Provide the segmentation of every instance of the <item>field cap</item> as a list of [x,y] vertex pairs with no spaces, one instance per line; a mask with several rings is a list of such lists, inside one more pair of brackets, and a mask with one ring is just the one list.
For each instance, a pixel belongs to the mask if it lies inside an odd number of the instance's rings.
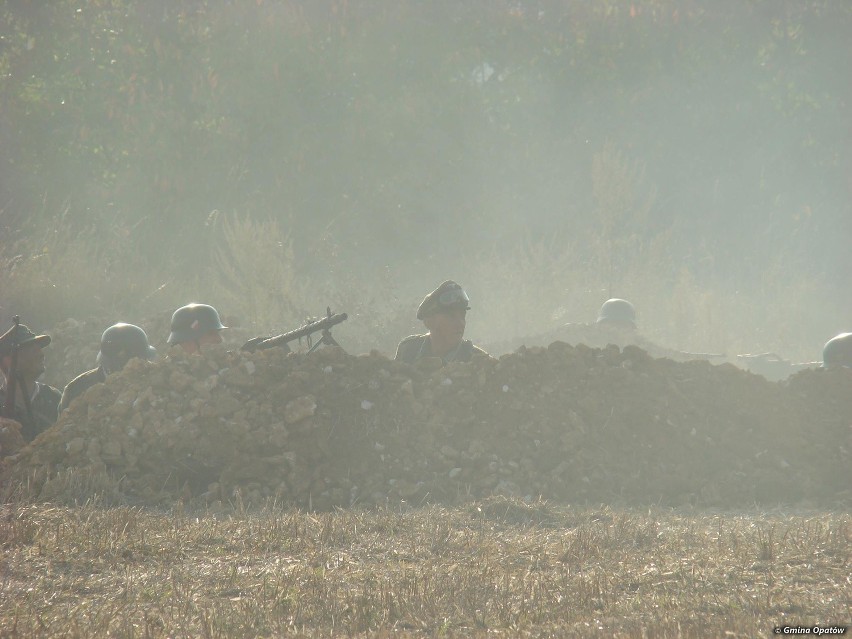
[[437,288],[426,296],[419,306],[416,318],[420,320],[440,312],[453,309],[459,309],[470,310],[469,297],[462,287],[456,282],[448,279]]
[[[42,349],[52,341],[49,335],[36,335],[25,324],[17,324],[17,342],[19,347],[32,343],[37,343]],[[9,330],[0,337],[0,357],[5,357],[13,352],[15,344],[15,332],[16,326],[13,325]]]

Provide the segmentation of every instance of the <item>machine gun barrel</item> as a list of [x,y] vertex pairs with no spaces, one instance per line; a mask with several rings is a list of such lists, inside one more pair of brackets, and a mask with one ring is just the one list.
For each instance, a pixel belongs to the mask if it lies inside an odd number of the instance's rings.
[[258,350],[262,350],[285,344],[320,331],[327,331],[346,320],[349,316],[345,313],[341,313],[332,315],[329,312],[328,316],[316,321],[307,324],[295,330],[277,336],[269,337],[255,337],[244,344],[240,350],[251,352]]

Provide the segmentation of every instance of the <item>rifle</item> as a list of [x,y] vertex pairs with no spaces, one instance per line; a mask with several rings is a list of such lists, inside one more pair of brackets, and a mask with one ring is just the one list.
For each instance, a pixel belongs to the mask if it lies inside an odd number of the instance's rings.
[[[306,336],[309,340],[309,352],[316,350],[320,344],[340,346],[332,336],[330,329],[348,318],[347,313],[333,314],[327,306],[327,315],[322,319],[308,323],[297,329],[281,335],[270,337],[256,337],[251,339],[242,346],[240,350],[250,352],[258,350],[263,350],[277,346],[286,345],[292,341]],[[322,330],[322,337],[311,345],[309,336]]]
[[707,353],[697,352],[679,351],[680,354],[686,356],[691,357],[697,359],[721,359],[726,358],[726,353]]
[[774,352],[765,352],[764,353],[752,354],[752,353],[736,355],[737,359],[742,360],[746,362],[753,361],[786,362]]
[[[11,356],[11,364],[7,375],[6,394],[3,409],[2,416],[11,419],[15,419],[15,413],[16,397],[18,377],[18,362],[19,330],[20,318],[16,314],[13,319],[14,323],[13,342],[13,348]],[[24,394],[26,397],[26,390]]]
[[750,371],[760,375],[771,381],[780,381],[799,371],[820,367],[820,362],[812,362],[794,363],[782,358],[775,353],[760,353],[758,354],[741,354],[736,356],[738,361]]

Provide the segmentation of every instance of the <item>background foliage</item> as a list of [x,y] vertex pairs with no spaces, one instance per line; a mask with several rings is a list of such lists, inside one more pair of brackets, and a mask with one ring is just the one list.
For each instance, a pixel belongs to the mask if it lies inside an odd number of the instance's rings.
[[100,0],[0,1],[0,248],[6,266],[0,279],[0,312],[5,325],[13,307],[45,327],[66,316],[99,313],[124,318],[198,299],[231,305],[259,328],[290,323],[331,303],[349,305],[384,349],[415,328],[412,309],[422,295],[449,276],[471,288],[479,315],[470,317],[474,336],[493,338],[541,329],[558,320],[588,321],[608,295],[628,296],[638,304],[646,333],[676,347],[786,351],[790,356],[815,359],[824,340],[849,326],[852,222],[852,86],[844,78],[852,63],[852,4],[827,0],[723,0],[710,4],[688,0],[352,1]]

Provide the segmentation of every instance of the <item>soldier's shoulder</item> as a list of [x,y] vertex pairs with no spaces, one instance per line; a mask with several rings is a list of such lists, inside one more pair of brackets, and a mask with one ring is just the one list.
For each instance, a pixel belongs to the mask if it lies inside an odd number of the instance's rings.
[[73,388],[82,384],[89,382],[93,379],[100,381],[101,373],[101,368],[96,368],[80,374],[68,383],[67,387]]
[[397,355],[405,352],[411,349],[418,348],[423,345],[429,334],[422,334],[420,335],[411,335],[402,339],[399,343],[397,350]]
[[428,336],[428,334],[424,334],[422,335],[412,335],[401,340],[397,348],[395,358],[396,360],[411,361],[416,358],[418,353]]
[[97,368],[85,372],[79,375],[66,385],[61,395],[59,407],[60,411],[68,407],[71,401],[82,394],[91,387],[98,383],[105,382],[106,376],[101,368]]

